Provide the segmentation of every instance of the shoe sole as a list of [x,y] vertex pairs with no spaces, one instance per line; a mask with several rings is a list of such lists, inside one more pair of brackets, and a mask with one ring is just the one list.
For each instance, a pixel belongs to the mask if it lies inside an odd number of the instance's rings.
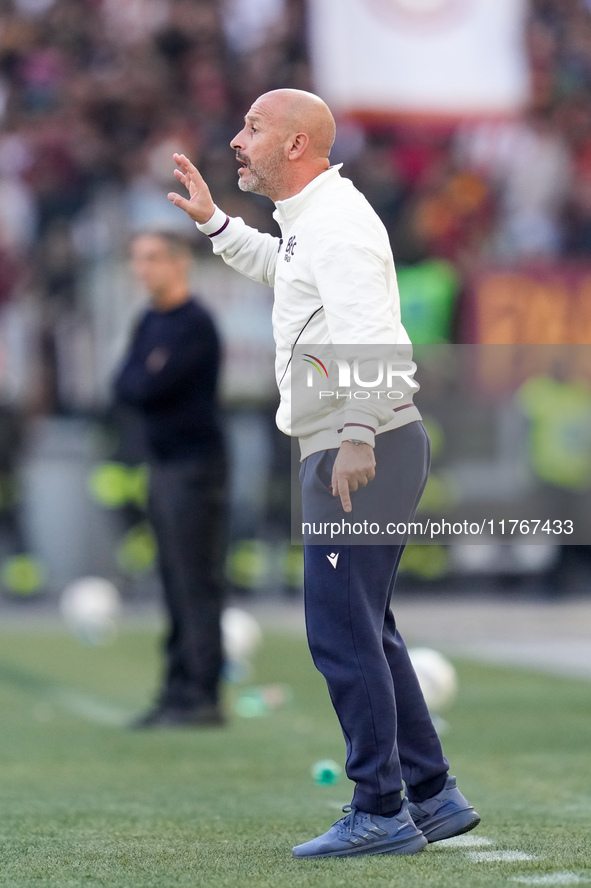
[[481,821],[480,816],[475,812],[473,808],[462,810],[439,818],[434,818],[432,822],[427,821],[418,826],[429,843],[440,841],[464,834],[477,826]]
[[420,834],[404,839],[400,839],[393,845],[371,845],[359,847],[355,847],[348,850],[306,855],[297,855],[292,850],[292,856],[297,859],[312,859],[332,857],[341,857],[359,856],[383,854],[412,854],[417,853],[422,850],[427,846],[428,842],[424,835]]

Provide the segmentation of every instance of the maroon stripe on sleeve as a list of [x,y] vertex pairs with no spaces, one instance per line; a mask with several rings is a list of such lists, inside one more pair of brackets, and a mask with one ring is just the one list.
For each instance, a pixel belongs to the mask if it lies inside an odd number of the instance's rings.
[[209,238],[212,238],[218,235],[223,232],[228,225],[230,220],[229,216],[227,215],[226,214],[226,219],[224,223],[218,230],[213,233],[208,235]]
[[345,423],[343,427],[343,429],[349,427],[360,427],[365,428],[371,431],[375,434],[376,430],[372,427],[371,426],[359,423]]

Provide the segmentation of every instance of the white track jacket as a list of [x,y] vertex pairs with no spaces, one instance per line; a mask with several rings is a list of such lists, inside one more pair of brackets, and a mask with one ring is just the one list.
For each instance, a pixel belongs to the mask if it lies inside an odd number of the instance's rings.
[[323,398],[321,404],[309,402],[304,406],[292,404],[292,372],[304,369],[300,363],[294,368],[294,347],[308,345],[312,355],[314,346],[379,346],[383,344],[411,344],[401,321],[399,297],[392,254],[386,230],[373,208],[349,180],[340,176],[340,164],[315,177],[298,195],[277,202],[273,216],[281,228],[281,239],[248,227],[241,218],[230,218],[218,207],[209,221],[196,227],[211,238],[214,251],[230,266],[250,278],[274,288],[273,329],[277,349],[275,367],[280,399],[276,420],[281,432],[299,437],[302,459],[314,452],[339,447],[342,440],[353,438],[375,445],[375,435],[421,418],[412,401],[412,391],[396,402],[374,397],[361,400]]

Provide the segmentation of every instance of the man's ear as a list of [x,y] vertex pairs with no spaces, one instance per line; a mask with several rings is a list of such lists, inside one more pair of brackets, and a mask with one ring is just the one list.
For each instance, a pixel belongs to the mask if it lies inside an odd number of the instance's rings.
[[290,144],[288,146],[288,155],[287,153],[288,160],[294,160],[300,158],[305,152],[309,143],[309,138],[307,134],[303,133],[299,133],[292,137]]

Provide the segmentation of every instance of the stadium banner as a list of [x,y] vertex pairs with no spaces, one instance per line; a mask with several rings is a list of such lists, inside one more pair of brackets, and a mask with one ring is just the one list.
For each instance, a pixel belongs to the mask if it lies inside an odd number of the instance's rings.
[[337,114],[375,115],[422,114],[462,116],[468,114],[504,115],[517,112],[526,104],[529,93],[529,75],[524,43],[524,30],[527,12],[527,0],[309,0],[310,49],[315,89]]
[[[313,545],[391,545],[400,543],[478,545],[591,545],[591,364],[588,345],[378,345],[331,345],[324,343],[296,344],[291,361],[292,507],[292,542]],[[338,496],[333,496],[333,465],[338,449],[338,430],[371,444],[365,429],[390,429],[375,435],[375,479],[351,493],[352,512],[345,512]],[[397,442],[418,418],[413,402],[422,418],[431,441],[431,472],[414,515],[415,498],[409,508],[406,481],[418,468],[407,447],[404,465],[392,457]],[[419,453],[419,427],[415,427],[413,443]]]

